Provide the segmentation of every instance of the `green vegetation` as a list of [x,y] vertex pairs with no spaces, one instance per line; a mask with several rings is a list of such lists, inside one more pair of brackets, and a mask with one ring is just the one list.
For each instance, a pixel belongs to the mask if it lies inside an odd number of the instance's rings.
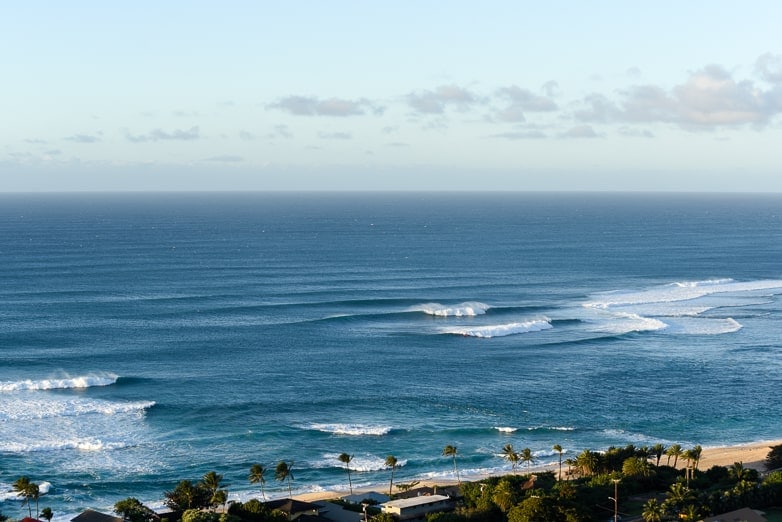
[[[650,447],[612,447],[603,452],[584,450],[572,459],[567,459],[568,471],[562,476],[562,455],[565,451],[559,444],[552,447],[559,455],[559,470],[517,475],[517,464],[522,461],[530,467],[535,458],[529,448],[516,452],[511,444],[505,444],[500,455],[512,464],[512,474],[487,478],[481,481],[461,483],[456,460],[457,448],[451,445],[444,447],[443,456],[452,458],[454,470],[462,494],[455,511],[429,514],[426,522],[581,522],[610,520],[617,509],[621,517],[652,522],[699,520],[704,517],[748,507],[767,511],[769,521],[782,522],[782,446],[772,446],[765,462],[770,472],[764,476],[740,462],[727,466],[715,466],[706,470],[698,469],[702,451],[699,445],[687,450],[676,444],[667,448],[660,444]],[[164,493],[165,503],[174,513],[169,520],[185,522],[282,522],[288,518],[286,514],[272,509],[258,499],[228,503],[222,475],[210,470],[198,481],[182,480],[170,491]],[[151,522],[156,519],[155,513],[135,498],[129,497],[114,504],[114,511],[128,522]],[[38,514],[39,486],[23,475],[12,485],[32,517],[32,501],[36,502],[36,518]],[[394,484],[394,474],[399,460],[388,454],[384,463],[390,470],[389,495],[395,488],[404,493],[418,485],[418,481]],[[292,496],[293,463],[280,460],[274,471],[275,479],[286,485]],[[265,501],[265,468],[258,463],[250,468],[248,481],[261,485],[260,492]],[[367,511],[373,522],[390,522],[394,518],[373,508]],[[351,455],[343,452],[337,459],[345,465],[352,493],[350,470]],[[52,511],[47,506],[39,515],[51,521]],[[215,508],[221,504],[224,512],[218,514]],[[0,514],[0,522],[8,518]],[[676,468],[681,461],[684,468]]]
[[345,464],[349,482],[349,486],[350,494],[353,495],[352,485],[351,472],[350,467],[350,463],[353,459],[353,455],[346,453],[342,453],[337,457],[340,462]]

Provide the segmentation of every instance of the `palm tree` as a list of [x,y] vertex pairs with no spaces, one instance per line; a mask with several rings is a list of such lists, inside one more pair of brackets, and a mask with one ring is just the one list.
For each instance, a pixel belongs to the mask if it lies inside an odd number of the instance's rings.
[[457,451],[456,446],[451,445],[447,445],[443,451],[443,456],[448,456],[452,457],[454,470],[457,480],[457,484],[461,485],[456,461]]
[[50,507],[46,507],[41,510],[40,515],[43,518],[47,520],[47,522],[51,522],[51,520],[53,517],[53,513]]
[[622,467],[622,473],[627,476],[632,477],[639,477],[646,478],[652,475],[655,471],[651,468],[651,464],[645,458],[635,456],[633,457],[629,457],[624,460]]
[[223,506],[223,512],[225,512],[225,505],[227,501],[227,492],[223,488],[219,490],[215,491],[210,500],[210,501],[214,506],[221,505]]
[[217,494],[220,490],[221,482],[224,476],[213,471],[208,471],[202,478],[202,483],[209,493],[209,501],[212,506],[215,507],[220,503]]
[[562,459],[563,451],[564,451],[561,445],[557,444],[553,445],[553,450],[557,452],[559,455],[559,473],[558,478],[561,482],[562,478]]
[[391,497],[392,493],[394,474],[398,462],[397,458],[392,455],[388,455],[385,460],[385,466],[390,467],[391,469],[391,475],[389,489],[389,498]]
[[728,470],[729,474],[737,483],[749,479],[749,469],[744,467],[742,462],[735,462]]
[[288,484],[289,494],[289,498],[292,497],[292,493],[291,482],[294,478],[292,473],[293,461],[289,464],[284,461],[280,461],[277,465],[275,469],[275,479],[279,481],[283,482],[287,480]]
[[341,453],[338,457],[339,461],[345,464],[349,480],[349,486],[351,496],[353,494],[352,489],[352,483],[349,463],[353,460],[353,456],[346,453]]
[[532,453],[530,448],[524,448],[521,452],[519,456],[520,460],[526,463],[528,470],[535,459]]
[[697,470],[701,456],[702,452],[702,448],[700,445],[696,445],[690,450],[693,461],[693,470]]
[[582,476],[589,476],[597,473],[599,465],[599,459],[597,454],[587,449],[585,450],[576,457],[576,465],[579,471]]
[[662,522],[665,512],[664,508],[656,499],[652,498],[645,504],[643,509],[642,516],[645,522]]
[[511,463],[513,472],[515,474],[518,463],[520,459],[520,455],[514,451],[512,444],[508,443],[503,448],[503,456]]
[[652,454],[656,457],[656,467],[659,467],[660,461],[662,456],[667,448],[663,444],[659,443],[653,445],[651,449]]
[[670,465],[670,458],[674,456],[674,462],[673,467],[676,468],[677,466],[678,460],[681,455],[683,451],[681,445],[677,444],[674,444],[667,448],[665,452],[668,458],[667,465]]
[[[39,489],[38,485],[30,481],[28,477],[22,476],[16,480],[12,486],[17,495],[23,498],[22,507],[27,503],[28,509],[28,514],[32,519],[32,514],[30,500],[35,499],[37,504],[39,493]],[[37,512],[36,516],[38,516]]]
[[255,464],[251,467],[248,479],[251,484],[261,484],[261,491],[263,500],[266,501],[265,492],[265,485],[266,481],[264,476],[266,469],[260,464]]

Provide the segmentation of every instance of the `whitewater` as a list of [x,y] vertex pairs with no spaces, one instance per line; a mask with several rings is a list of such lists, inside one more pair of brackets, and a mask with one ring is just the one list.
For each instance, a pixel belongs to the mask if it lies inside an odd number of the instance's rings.
[[[445,445],[456,445],[462,477],[511,470],[500,454],[504,444],[531,449],[539,466],[558,462],[557,443],[568,459],[583,450],[630,444],[730,445],[782,438],[782,336],[782,197],[769,195],[567,194],[76,194],[0,195],[0,512],[16,518],[27,513],[10,486],[21,474],[44,486],[40,505],[51,507],[60,522],[88,507],[108,512],[115,501],[131,496],[161,508],[163,494],[182,479],[196,480],[212,469],[224,475],[231,499],[245,500],[259,494],[246,477],[255,462],[271,468],[281,459],[294,463],[294,492],[349,489],[340,453],[353,454],[353,486],[388,485],[387,455],[399,459],[394,481],[453,479],[452,461],[441,454]],[[270,496],[286,496],[287,487],[266,476]]]

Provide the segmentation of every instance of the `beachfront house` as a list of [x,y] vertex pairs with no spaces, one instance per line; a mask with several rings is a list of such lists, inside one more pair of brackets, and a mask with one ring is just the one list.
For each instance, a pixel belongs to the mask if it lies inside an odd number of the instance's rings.
[[90,509],[87,509],[75,517],[71,519],[71,522],[124,522],[124,518],[110,515]]
[[749,508],[742,508],[742,509],[710,517],[704,518],[701,522],[767,522],[766,518],[758,512]]
[[380,505],[382,512],[391,514],[395,518],[400,521],[424,519],[428,513],[450,511],[454,509],[455,503],[450,497],[443,495],[427,495],[389,501]]
[[266,502],[264,504],[268,509],[280,511],[286,514],[291,522],[301,517],[319,517],[319,506],[316,504],[301,501],[293,499],[280,499]]

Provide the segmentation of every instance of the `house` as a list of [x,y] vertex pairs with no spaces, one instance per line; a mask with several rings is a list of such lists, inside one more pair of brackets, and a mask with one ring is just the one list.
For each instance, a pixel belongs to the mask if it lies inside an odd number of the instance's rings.
[[455,502],[450,497],[443,495],[425,495],[408,498],[395,500],[384,503],[380,505],[382,512],[390,514],[400,521],[408,520],[423,519],[427,514],[435,512],[452,511],[455,506]]
[[124,519],[122,517],[118,517],[106,514],[91,509],[87,509],[75,517],[71,519],[71,522],[124,522]]
[[319,517],[319,506],[312,503],[300,501],[293,499],[280,499],[265,502],[264,504],[268,509],[280,511],[288,515],[289,520],[292,521],[302,517]]
[[767,522],[767,519],[758,512],[749,508],[742,508],[742,509],[706,518],[700,522]]

